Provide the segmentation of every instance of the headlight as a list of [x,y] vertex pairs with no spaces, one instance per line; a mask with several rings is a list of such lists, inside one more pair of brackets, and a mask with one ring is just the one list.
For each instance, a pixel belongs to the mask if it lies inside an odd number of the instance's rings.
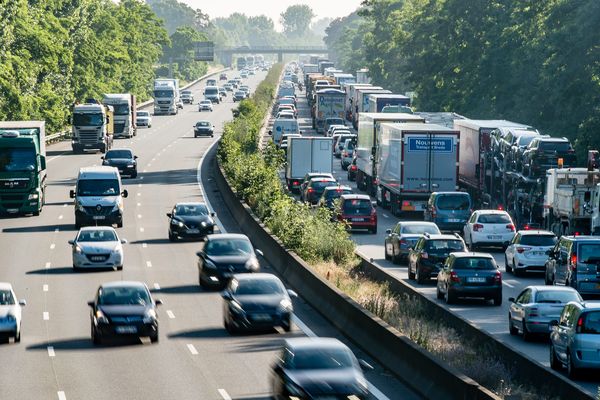
[[82,247],[80,247],[76,244],[74,247],[74,252],[80,254],[84,253],[83,252],[81,248]]
[[128,163],[127,168],[133,168],[134,166],[134,164],[129,164]]
[[248,270],[255,271],[259,270],[259,266],[258,261],[254,258],[252,258],[245,263],[245,268]]
[[96,319],[97,323],[108,324],[109,322],[107,317],[99,310],[97,310],[96,313]]
[[208,269],[217,269],[216,265],[211,261],[209,260],[205,260],[204,267]]
[[30,195],[29,193],[28,200],[37,200],[39,198],[39,194],[37,193],[31,193]]
[[206,227],[207,225],[207,223],[203,221],[202,220],[201,225],[202,227]]
[[278,307],[278,311],[283,312],[291,312],[293,307],[291,301],[287,298],[282,300],[281,301]]
[[81,203],[77,202],[75,206],[77,211],[84,212],[85,212],[85,208],[84,207]]
[[143,320],[144,323],[153,323],[156,319],[156,313],[152,308],[145,313]]
[[172,219],[170,223],[175,226],[177,226],[181,228],[183,228],[185,226],[183,222],[173,219]]
[[239,303],[235,301],[231,301],[229,304],[232,311],[236,313],[245,313],[245,312]]

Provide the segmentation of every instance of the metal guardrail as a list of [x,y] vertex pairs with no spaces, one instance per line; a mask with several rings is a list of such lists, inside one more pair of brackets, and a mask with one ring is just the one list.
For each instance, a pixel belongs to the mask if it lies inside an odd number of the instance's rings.
[[[69,130],[67,131],[59,132],[51,135],[47,135],[45,139],[46,144],[50,144],[70,137],[71,131]],[[228,70],[231,68],[224,68],[209,73],[204,75],[199,78],[180,88],[181,91],[197,84],[201,81],[209,77],[220,73]],[[136,109],[142,109],[152,105],[155,100],[151,99],[141,103],[136,106]]]

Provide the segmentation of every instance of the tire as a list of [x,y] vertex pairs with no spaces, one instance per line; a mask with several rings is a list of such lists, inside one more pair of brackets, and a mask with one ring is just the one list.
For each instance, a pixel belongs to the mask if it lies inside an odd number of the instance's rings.
[[117,226],[118,228],[122,228],[123,226],[123,221],[121,218],[121,220],[117,222]]
[[493,298],[493,305],[496,306],[501,306],[502,304],[502,295],[498,295]]
[[529,332],[526,326],[526,322],[524,319],[522,322],[522,332],[523,340],[526,342],[530,342],[533,338],[533,336],[531,332]]
[[283,330],[286,332],[290,332],[292,328],[291,322],[289,318],[288,318],[282,326]]
[[169,231],[168,238],[170,242],[175,242],[176,240],[176,236],[172,234]]
[[441,300],[442,299],[444,298],[444,294],[439,290],[439,286],[436,286],[436,298]]
[[456,296],[453,294],[452,294],[450,290],[447,290],[444,297],[446,304],[451,305],[449,304],[454,304],[456,301]]
[[157,330],[157,333],[154,335],[150,336],[151,343],[155,343],[159,342],[159,334]]
[[371,234],[377,234],[377,227],[375,227],[373,228],[370,229]]
[[579,376],[579,372],[577,368],[576,369],[571,358],[570,351],[568,348],[566,352],[567,356],[567,376],[571,379],[575,379]]
[[421,273],[420,274],[419,269],[417,266],[416,271],[416,279],[418,284],[424,284],[425,282],[425,280]]
[[136,172],[138,171],[134,172],[131,176],[132,180],[133,179],[137,178],[138,173]]
[[395,264],[401,264],[401,259],[400,255],[392,254],[392,263]]
[[120,271],[124,270],[123,269],[123,265],[119,265],[121,266],[117,266],[117,270]]
[[505,255],[505,270],[508,274],[509,273],[513,272],[513,270],[511,266],[509,265],[507,257]]
[[97,334],[96,330],[92,323],[91,330],[91,338],[94,345],[100,345],[102,341],[100,335]]
[[15,334],[14,339],[15,343],[19,343],[21,340],[21,328],[20,325],[18,331],[15,331]]
[[408,275],[409,279],[414,280],[415,278],[415,273],[411,271],[410,264],[408,270]]
[[515,327],[512,322],[511,317],[509,312],[508,322],[509,326],[509,334],[513,336],[518,334],[518,328]]
[[521,276],[523,275],[523,271],[520,271],[520,270],[516,268],[516,264],[514,260],[514,258],[512,264],[512,268],[513,274],[517,277]]
[[207,285],[206,284],[203,280],[200,274],[199,275],[199,286],[204,289],[206,289]]
[[556,356],[555,350],[553,344],[551,343],[549,348],[549,352],[550,364],[551,369],[558,371],[562,369],[562,364],[558,358]]
[[387,247],[387,243],[384,242],[384,249],[385,261],[386,259],[388,261],[392,259],[392,257],[393,256],[389,255]]

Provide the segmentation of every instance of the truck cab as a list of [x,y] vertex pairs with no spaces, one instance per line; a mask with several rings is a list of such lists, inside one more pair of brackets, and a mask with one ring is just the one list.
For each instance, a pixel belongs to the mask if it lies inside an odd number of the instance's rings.
[[77,104],[74,106],[72,120],[72,150],[76,153],[86,150],[98,150],[104,153],[112,146],[114,128],[113,111],[113,107],[95,103],[87,103],[83,104]]
[[121,94],[105,94],[102,103],[113,107],[114,117],[114,137],[125,137],[130,138],[136,135],[137,131],[136,120],[136,105],[135,96],[129,93],[125,93]]
[[164,115],[177,115],[179,110],[181,101],[179,97],[179,83],[178,79],[165,79],[161,78],[156,80],[155,78],[153,95],[154,99],[154,114],[157,115],[163,114]]

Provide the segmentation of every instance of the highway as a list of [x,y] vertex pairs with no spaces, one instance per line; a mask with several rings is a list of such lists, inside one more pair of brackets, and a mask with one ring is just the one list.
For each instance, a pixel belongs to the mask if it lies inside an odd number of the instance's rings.
[[[0,398],[23,399],[235,399],[258,400],[270,398],[270,368],[283,338],[305,335],[344,337],[300,298],[295,301],[295,325],[291,333],[273,332],[228,336],[222,324],[221,299],[217,291],[202,291],[198,285],[196,262],[197,242],[170,243],[167,238],[168,219],[165,215],[176,202],[209,200],[218,217],[220,231],[238,231],[239,227],[224,208],[212,184],[211,171],[204,155],[212,158],[224,121],[232,118],[231,109],[235,106],[230,96],[211,113],[198,113],[196,105],[186,105],[178,116],[154,116],[152,128],[139,130],[136,138],[115,140],[114,147],[131,147],[138,156],[138,178],[123,180],[129,196],[125,201],[124,227],[117,231],[130,242],[124,246],[125,262],[123,271],[72,272],[71,249],[67,242],[75,237],[73,201],[68,197],[78,170],[82,166],[101,165],[101,154],[72,154],[68,141],[48,147],[48,178],[47,203],[39,217],[13,217],[0,219],[0,266],[0,281],[11,282],[19,299],[27,299],[23,315],[21,343],[0,343],[0,358],[4,366],[0,375]],[[87,304],[101,283],[114,280],[139,280],[147,283],[155,298],[165,302],[159,310],[160,340],[156,345],[144,340],[120,341],[113,345],[94,346],[90,339],[90,312]],[[377,399],[414,399],[419,398],[354,345],[348,343],[358,356],[376,367],[366,374]],[[214,138],[194,138],[192,126],[198,119],[210,119],[218,128]],[[253,89],[266,74],[261,72],[246,81]],[[196,102],[201,98],[201,83],[193,88]],[[264,271],[271,271],[262,259]]]
[[[532,342],[525,342],[520,335],[511,337],[508,330],[508,312],[510,304],[508,298],[518,296],[524,288],[530,285],[544,285],[543,273],[529,273],[524,276],[517,277],[510,273],[505,272],[504,252],[499,248],[489,248],[478,250],[488,252],[493,255],[503,274],[503,304],[499,307],[494,307],[491,302],[485,302],[481,300],[460,300],[455,304],[448,306],[441,300],[436,299],[435,280],[423,285],[417,284],[415,280],[408,280],[407,265],[396,265],[389,261],[385,260],[384,249],[385,231],[394,227],[399,220],[423,220],[420,216],[398,218],[389,211],[377,206],[378,218],[378,225],[377,234],[372,234],[365,231],[354,231],[351,235],[357,246],[357,251],[383,268],[391,275],[402,280],[439,304],[466,319],[479,328],[491,333],[498,340],[504,342],[549,368],[549,346],[546,338],[540,338]],[[298,120],[300,128],[304,136],[316,136],[316,131],[312,127],[310,112],[304,92],[297,92],[299,113]],[[342,184],[350,186],[357,193],[362,193],[355,184],[347,179],[347,172],[341,169],[340,159],[334,157],[334,177]],[[597,395],[600,380],[596,374],[584,374],[578,384],[591,393]],[[566,370],[562,372],[566,375]]]

